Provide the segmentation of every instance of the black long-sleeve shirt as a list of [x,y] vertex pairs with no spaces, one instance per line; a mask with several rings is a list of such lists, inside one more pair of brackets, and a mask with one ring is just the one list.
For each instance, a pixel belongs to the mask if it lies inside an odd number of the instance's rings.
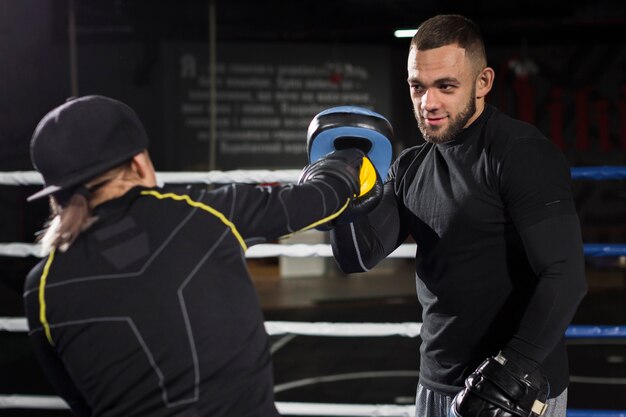
[[564,157],[535,127],[508,117],[488,104],[477,120],[452,141],[437,145],[428,143],[405,150],[391,166],[382,203],[365,218],[351,224],[335,228],[331,233],[331,242],[336,260],[345,273],[369,270],[406,240],[409,234],[418,243],[415,262],[417,295],[423,308],[420,382],[428,388],[451,395],[457,392],[465,379],[484,358],[503,350],[505,355],[529,370],[540,366],[551,382],[551,397],[560,394],[568,383],[568,367],[564,341],[564,332],[586,290],[586,284],[580,228],[572,196],[570,172]]
[[224,186],[212,192],[136,187],[120,198],[106,202],[96,208],[97,223],[80,235],[66,253],[52,252],[28,274],[24,293],[27,317],[36,354],[56,390],[79,416],[159,416],[266,417],[279,415],[274,405],[271,359],[259,301],[248,273],[244,254],[247,247],[297,231],[338,211],[352,192],[348,185],[329,177],[298,186],[256,187],[245,185]]

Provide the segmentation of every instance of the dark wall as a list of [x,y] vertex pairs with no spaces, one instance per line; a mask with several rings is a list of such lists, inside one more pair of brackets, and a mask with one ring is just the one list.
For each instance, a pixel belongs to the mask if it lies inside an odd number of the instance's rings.
[[[292,8],[282,8],[278,14],[238,0],[235,4],[217,2],[218,64],[246,63],[250,65],[286,66],[307,65],[329,70],[318,78],[329,77],[339,92],[350,76],[330,69],[329,65],[363,67],[371,73],[362,90],[371,95],[363,104],[387,115],[395,126],[397,148],[419,142],[405,81],[408,39],[393,39],[390,34],[392,27],[410,26],[437,12],[463,12],[477,19],[485,34],[491,64],[496,70],[496,86],[488,100],[512,115],[534,122],[566,152],[574,164],[618,162],[626,144],[624,123],[626,66],[623,43],[618,36],[625,27],[624,6],[610,1],[596,2],[594,6],[572,3],[543,7],[537,2],[504,6],[491,2],[424,2],[419,6],[399,0],[375,8],[367,2],[351,12],[351,1],[341,2],[332,9],[333,17],[304,17]],[[138,111],[152,139],[152,151],[157,167],[164,170],[206,169],[206,163],[196,158],[208,157],[207,126],[190,133],[181,115],[189,88],[179,76],[181,53],[191,51],[204,71],[208,62],[208,1],[150,2],[135,0],[104,2],[85,0],[76,3],[78,94],[106,94],[128,103]],[[34,126],[45,112],[71,95],[68,43],[68,12],[71,1],[3,0],[0,4],[0,170],[29,169],[28,142]],[[289,154],[284,159],[268,156],[264,167],[296,166],[303,161],[301,154]],[[341,101],[318,102],[301,116],[302,122],[288,121],[290,129],[303,129],[316,108],[346,103]],[[255,167],[246,155],[232,154],[222,169],[237,168],[239,155],[242,167]],[[218,85],[218,106],[227,102],[223,98],[227,88]],[[228,9],[236,5],[244,7],[236,15],[226,16]],[[268,92],[282,91],[274,78]],[[371,23],[363,24],[366,13],[374,13]],[[526,77],[522,63],[533,63]],[[281,100],[273,100],[274,111],[280,110]],[[229,127],[221,124],[218,139]],[[233,118],[217,122],[236,123]]]
[[53,44],[50,40],[53,21],[52,8],[59,2],[43,2],[34,0],[0,2],[0,169],[7,170],[30,169],[30,163],[28,159],[28,138],[40,118],[53,106],[65,99],[69,94],[68,54],[66,48]]

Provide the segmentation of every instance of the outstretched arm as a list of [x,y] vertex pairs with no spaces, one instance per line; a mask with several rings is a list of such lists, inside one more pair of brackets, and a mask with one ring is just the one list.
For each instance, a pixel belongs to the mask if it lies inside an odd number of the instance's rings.
[[371,167],[361,151],[353,148],[334,152],[305,168],[299,184],[295,185],[268,187],[255,187],[243,185],[235,185],[220,192],[231,194],[222,200],[232,202],[229,212],[229,216],[243,237],[251,244],[319,226],[338,220],[348,214],[359,215],[364,207],[355,207],[353,203],[362,201],[364,196],[358,197],[362,191],[366,195],[378,192],[377,198],[372,197],[372,203],[378,202],[382,196],[382,185],[377,188],[374,184],[381,181],[375,179],[376,175],[373,169],[365,170],[375,178],[370,181],[365,181],[364,166]]

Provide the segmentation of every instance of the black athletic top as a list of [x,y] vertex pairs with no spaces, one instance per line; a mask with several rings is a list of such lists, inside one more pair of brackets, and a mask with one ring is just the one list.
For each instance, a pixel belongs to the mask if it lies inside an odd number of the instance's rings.
[[272,370],[267,336],[257,294],[249,277],[244,252],[248,246],[291,233],[333,213],[346,202],[350,191],[347,185],[330,178],[325,181],[315,180],[300,186],[256,187],[245,185],[224,186],[212,192],[136,187],[120,198],[106,202],[96,208],[97,222],[77,239],[66,253],[53,252],[28,274],[24,295],[28,321],[37,356],[56,390],[79,416],[159,416],[263,417],[279,415],[274,405]]
[[487,357],[504,350],[504,355],[530,371],[539,365],[551,382],[551,397],[558,396],[568,384],[568,366],[563,335],[586,291],[583,250],[579,224],[572,196],[570,171],[564,157],[537,129],[528,124],[510,118],[488,105],[477,120],[452,141],[438,145],[428,143],[405,150],[392,165],[385,187],[383,202],[366,218],[352,224],[338,227],[330,234],[334,255],[341,268],[347,272],[364,271],[374,266],[405,241],[409,233],[417,243],[415,266],[417,295],[423,308],[420,381],[427,388],[453,396],[463,385],[464,379]]

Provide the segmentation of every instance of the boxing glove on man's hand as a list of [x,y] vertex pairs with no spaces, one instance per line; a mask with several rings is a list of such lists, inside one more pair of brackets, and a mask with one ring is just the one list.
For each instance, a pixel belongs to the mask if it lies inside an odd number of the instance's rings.
[[335,225],[349,223],[356,220],[376,207],[381,200],[383,192],[383,184],[373,165],[361,150],[354,148],[333,151],[314,163],[305,167],[298,181],[298,185],[313,180],[322,180],[326,177],[333,177],[345,183],[351,191],[348,205],[342,208],[341,213],[331,221],[317,227],[318,230],[331,230]]
[[546,377],[542,375],[538,369],[528,374],[499,354],[495,357],[488,358],[465,380],[465,388],[454,397],[450,411],[450,417],[535,417],[542,416],[546,410],[546,403],[549,393],[549,385]]

